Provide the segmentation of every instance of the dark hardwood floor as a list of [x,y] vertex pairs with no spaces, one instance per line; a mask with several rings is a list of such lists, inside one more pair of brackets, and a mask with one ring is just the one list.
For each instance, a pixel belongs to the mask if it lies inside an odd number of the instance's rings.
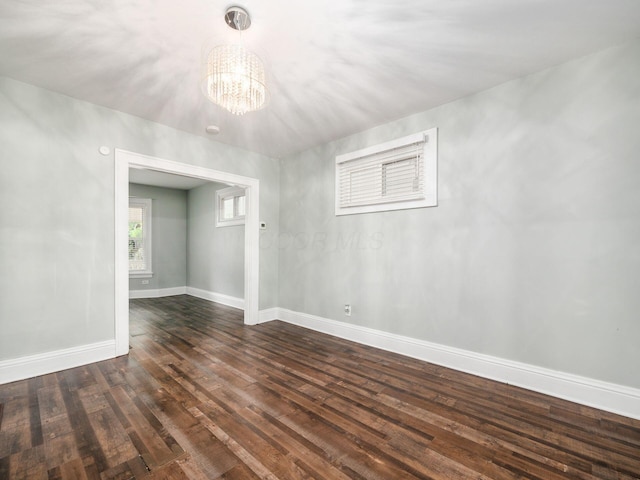
[[253,327],[243,327],[240,311],[188,296],[131,301],[131,351],[129,356],[0,386],[0,479],[283,479],[541,479],[640,479],[640,422],[360,345],[276,321]]

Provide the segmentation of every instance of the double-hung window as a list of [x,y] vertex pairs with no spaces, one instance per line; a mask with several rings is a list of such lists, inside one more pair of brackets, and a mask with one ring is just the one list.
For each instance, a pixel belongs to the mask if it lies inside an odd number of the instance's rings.
[[237,225],[243,225],[245,222],[246,208],[246,198],[245,189],[241,187],[230,187],[216,191],[216,226],[219,227]]
[[151,223],[152,213],[152,203],[151,199],[143,198],[129,197],[129,232],[128,239],[129,243],[128,247],[129,257],[129,271],[130,277],[148,277],[152,276],[152,234],[152,227]]
[[336,157],[336,215],[342,215],[433,206],[437,206],[437,129],[434,128],[423,132],[371,147],[341,155]]

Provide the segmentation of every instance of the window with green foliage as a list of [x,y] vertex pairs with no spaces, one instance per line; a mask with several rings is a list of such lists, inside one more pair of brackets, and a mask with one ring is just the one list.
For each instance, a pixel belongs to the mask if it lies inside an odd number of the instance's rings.
[[128,234],[129,268],[130,276],[152,276],[151,253],[151,199],[135,198],[131,197],[129,200],[129,219]]

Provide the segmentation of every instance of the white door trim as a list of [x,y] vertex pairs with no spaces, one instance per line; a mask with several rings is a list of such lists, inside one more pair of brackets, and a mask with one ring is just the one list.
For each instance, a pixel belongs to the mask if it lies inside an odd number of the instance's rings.
[[259,180],[252,178],[135,153],[115,148],[115,257],[114,261],[115,279],[115,356],[127,354],[129,350],[129,283],[127,237],[129,167],[142,168],[246,187],[245,255],[244,276],[244,324],[249,325],[259,324]]

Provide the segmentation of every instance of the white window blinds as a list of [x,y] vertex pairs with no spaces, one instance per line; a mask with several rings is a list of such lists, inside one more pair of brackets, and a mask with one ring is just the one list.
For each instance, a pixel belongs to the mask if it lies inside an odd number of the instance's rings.
[[[435,141],[435,133],[431,131],[421,133],[390,142],[336,157],[336,214],[362,213],[370,211],[388,210],[432,205],[433,186],[428,183],[436,178],[430,163],[434,160],[425,158],[431,151],[424,147],[430,141]],[[430,171],[430,176],[425,175],[426,170]]]

